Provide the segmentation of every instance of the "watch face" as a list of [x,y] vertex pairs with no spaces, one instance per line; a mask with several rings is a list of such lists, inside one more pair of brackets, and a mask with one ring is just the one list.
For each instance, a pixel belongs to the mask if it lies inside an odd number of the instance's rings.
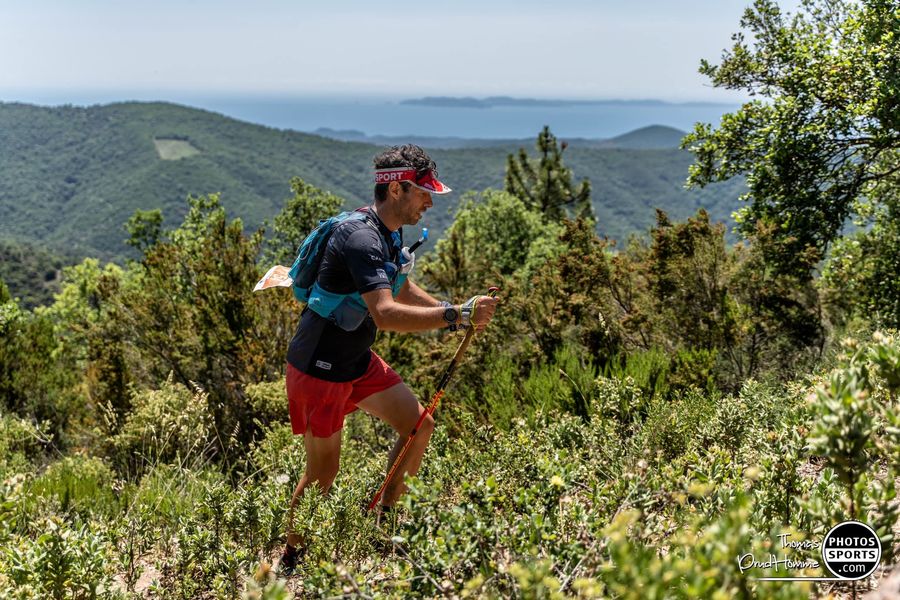
[[458,311],[454,308],[450,307],[445,310],[444,315],[444,320],[450,323],[455,323],[458,319]]

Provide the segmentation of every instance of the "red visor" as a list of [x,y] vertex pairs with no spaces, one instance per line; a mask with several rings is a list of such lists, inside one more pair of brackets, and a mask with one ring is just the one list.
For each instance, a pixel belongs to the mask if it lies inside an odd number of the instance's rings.
[[433,194],[445,194],[451,192],[450,188],[437,179],[435,171],[430,170],[417,177],[416,170],[406,167],[390,167],[392,168],[376,169],[375,174],[375,184],[389,183],[393,181],[406,181],[418,188]]

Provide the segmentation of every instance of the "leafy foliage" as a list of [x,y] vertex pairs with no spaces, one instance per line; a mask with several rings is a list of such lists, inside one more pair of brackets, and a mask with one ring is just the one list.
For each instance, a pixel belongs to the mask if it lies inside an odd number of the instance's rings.
[[187,387],[196,383],[213,392],[210,401],[214,407],[217,442],[222,450],[232,437],[245,440],[253,428],[246,399],[240,387],[234,386],[270,378],[280,370],[282,345],[287,334],[289,314],[273,312],[286,299],[271,295],[253,295],[247,282],[258,278],[257,259],[262,240],[261,234],[245,237],[239,220],[229,222],[216,196],[190,199],[190,209],[181,227],[170,232],[167,240],[151,247],[140,264],[135,264],[120,288],[112,291],[107,301],[115,311],[116,336],[124,342],[122,352],[135,358],[124,362],[131,366],[129,378],[146,385],[164,378],[171,372],[176,380]]
[[831,318],[838,322],[859,318],[871,319],[877,325],[894,328],[900,327],[900,280],[896,275],[900,270],[900,194],[900,184],[892,188],[893,197],[885,199],[873,216],[871,228],[860,231],[836,243],[823,273],[822,284],[824,295],[831,308]]
[[312,186],[299,178],[295,177],[291,179],[291,189],[294,195],[287,202],[285,206],[275,218],[272,229],[272,234],[267,240],[267,257],[272,263],[288,265],[292,263],[298,249],[305,238],[318,224],[321,219],[337,214],[344,202],[340,197]]
[[840,233],[858,200],[878,195],[883,186],[895,186],[900,144],[896,74],[900,56],[897,41],[900,29],[896,3],[887,0],[837,1],[805,0],[795,16],[784,15],[773,0],[757,0],[746,10],[732,50],[725,52],[719,65],[703,62],[700,69],[716,87],[743,90],[758,98],[744,105],[738,112],[724,117],[718,129],[700,123],[682,144],[697,156],[688,182],[696,186],[746,173],[751,204],[742,211],[741,227],[751,235],[758,222],[773,223],[780,238],[790,241],[784,254],[775,257],[783,268],[797,268],[792,257],[813,248],[822,253]]
[[17,302],[10,300],[0,306],[0,402],[3,410],[16,413],[39,422],[48,422],[50,433],[59,434],[66,426],[70,418],[79,416],[78,401],[68,393],[76,374],[72,372],[73,360],[65,351],[65,346],[56,335],[53,321],[43,312],[32,313],[19,307]]
[[[616,369],[626,353],[634,360],[657,348],[669,355],[663,370],[672,389],[694,387],[736,390],[744,379],[807,360],[821,342],[821,330],[817,323],[818,298],[809,281],[765,268],[763,243],[728,250],[723,227],[710,224],[708,215],[702,211],[684,223],[674,223],[661,211],[649,243],[635,238],[618,254],[608,241],[597,238],[584,222],[567,222],[553,252],[532,269],[520,269],[508,285],[508,311],[518,320],[517,335],[534,341],[540,353],[548,357],[567,341],[579,345],[603,369]],[[454,240],[455,226],[448,233],[447,240]]]
[[142,472],[141,467],[161,462],[192,465],[201,464],[212,440],[212,424],[208,407],[208,395],[201,390],[191,391],[175,384],[171,373],[161,389],[136,394],[131,403],[132,408],[120,430],[110,441],[116,455],[135,472]]
[[522,267],[531,268],[550,257],[559,247],[554,238],[561,229],[557,226],[543,224],[539,215],[528,207],[522,200],[506,192],[487,190],[481,194],[470,194],[464,199],[454,223],[443,239],[439,240],[434,253],[422,268],[423,277],[432,288],[452,297],[459,297],[474,289],[485,278],[497,280],[510,276]]
[[[841,366],[831,374],[827,386],[817,390],[819,401],[816,406],[820,417],[809,441],[813,452],[824,457],[845,489],[843,513],[851,518],[862,519],[874,512],[876,516],[872,525],[888,549],[886,554],[889,561],[893,555],[894,528],[898,519],[898,510],[894,502],[895,496],[896,463],[891,462],[894,440],[898,439],[895,427],[900,421],[895,405],[900,387],[900,352],[896,339],[876,333],[871,344],[860,344],[854,340],[845,341],[847,352],[841,359]],[[880,461],[889,466],[884,479],[872,477],[872,465]],[[885,424],[889,424],[887,431],[880,431]]]
[[0,479],[6,479],[7,475],[12,475],[29,470],[33,461],[42,458],[43,450],[51,441],[48,435],[39,427],[32,423],[13,414],[3,413],[0,417]]

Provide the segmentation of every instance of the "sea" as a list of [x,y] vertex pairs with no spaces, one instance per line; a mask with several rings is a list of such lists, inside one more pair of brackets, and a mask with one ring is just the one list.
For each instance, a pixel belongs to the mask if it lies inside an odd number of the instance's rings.
[[5,93],[0,90],[0,102],[16,101],[48,106],[67,105],[86,106],[125,101],[165,101],[208,110],[241,120],[276,128],[314,133],[323,129],[358,132],[370,136],[418,136],[487,139],[520,139],[534,137],[546,124],[557,137],[607,139],[647,126],[662,125],[689,132],[697,122],[717,124],[723,115],[738,108],[739,104],[700,102],[679,103],[650,100],[565,101],[509,102],[479,107],[447,103],[427,104],[408,103],[411,98],[390,98],[365,96],[293,96],[243,95],[140,91],[70,92],[25,92]]

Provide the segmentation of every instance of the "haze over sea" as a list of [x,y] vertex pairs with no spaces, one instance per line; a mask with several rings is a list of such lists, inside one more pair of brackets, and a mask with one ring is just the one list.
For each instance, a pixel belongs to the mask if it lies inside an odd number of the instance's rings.
[[106,92],[80,92],[0,93],[0,100],[25,102],[43,105],[89,105],[131,100],[172,102],[209,110],[242,120],[281,129],[311,132],[321,128],[359,131],[368,135],[399,136],[405,135],[497,139],[534,138],[544,125],[549,125],[554,133],[560,138],[611,138],[645,126],[664,125],[688,132],[696,121],[717,123],[722,115],[737,108],[737,104],[691,103],[671,103],[641,100],[627,101],[540,103],[532,105],[495,105],[485,108],[417,105],[401,102],[410,98],[338,96],[287,96],[211,95],[171,92],[166,93],[110,91]]

